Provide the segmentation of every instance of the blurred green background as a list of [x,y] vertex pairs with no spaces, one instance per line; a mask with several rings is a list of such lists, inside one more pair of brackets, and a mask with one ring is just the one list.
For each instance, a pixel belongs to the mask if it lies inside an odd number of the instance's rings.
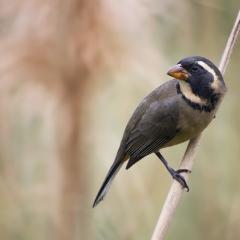
[[[134,240],[150,239],[152,233],[172,180],[156,157],[148,156],[129,171],[121,170],[115,180],[104,202],[94,209],[90,208],[95,196],[115,156],[125,126],[132,112],[140,100],[153,89],[170,78],[166,74],[167,69],[184,57],[192,55],[203,55],[218,64],[240,5],[239,0],[147,0],[124,0],[120,1],[102,0],[78,0],[12,1],[0,0],[0,7],[0,160],[0,239],[12,240],[45,239]],[[240,239],[240,166],[239,162],[240,146],[240,114],[239,110],[240,84],[238,73],[240,58],[240,43],[238,40],[225,75],[228,92],[215,119],[204,133],[189,184],[191,191],[184,195],[166,239],[207,239]],[[187,145],[185,144],[162,150],[164,155],[173,166],[177,168]]]

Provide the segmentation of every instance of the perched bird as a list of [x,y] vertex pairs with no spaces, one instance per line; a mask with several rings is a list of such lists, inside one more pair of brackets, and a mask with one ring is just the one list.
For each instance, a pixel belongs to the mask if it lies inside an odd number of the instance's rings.
[[193,138],[206,128],[214,117],[220,103],[226,91],[226,87],[221,73],[217,67],[209,60],[203,57],[197,56],[193,56],[182,59],[166,73],[174,78],[158,87],[145,97],[135,110],[126,127],[115,159],[97,195],[93,205],[93,208],[103,199],[107,192],[113,179],[125,161],[128,161],[126,168],[127,169],[146,156],[153,153],[161,160],[172,177],[181,184],[183,188],[189,189],[184,177],[180,173],[190,171],[186,169],[175,170],[168,165],[168,163],[159,151],[160,149],[178,144]]

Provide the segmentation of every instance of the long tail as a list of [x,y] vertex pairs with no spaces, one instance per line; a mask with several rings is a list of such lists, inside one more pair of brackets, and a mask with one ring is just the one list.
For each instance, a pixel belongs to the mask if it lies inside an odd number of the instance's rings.
[[102,201],[107,193],[112,182],[114,178],[120,169],[124,161],[115,161],[112,165],[98,193],[93,204],[93,208],[101,201]]

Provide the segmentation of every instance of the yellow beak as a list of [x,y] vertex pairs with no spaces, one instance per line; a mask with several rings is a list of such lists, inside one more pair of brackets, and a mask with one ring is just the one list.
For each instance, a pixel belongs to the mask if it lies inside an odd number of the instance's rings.
[[169,69],[169,71],[167,73],[168,75],[180,80],[186,80],[184,81],[188,80],[190,74],[180,65],[182,64],[178,64]]

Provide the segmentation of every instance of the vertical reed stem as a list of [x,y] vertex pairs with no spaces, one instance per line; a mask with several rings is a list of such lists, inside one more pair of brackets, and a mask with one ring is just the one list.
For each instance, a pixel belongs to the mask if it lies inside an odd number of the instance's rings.
[[[182,194],[184,190],[178,182],[174,180],[169,191],[168,195],[166,199],[160,215],[156,226],[152,236],[151,240],[163,240],[165,237],[168,229],[173,219],[176,210],[179,204]],[[234,24],[231,34],[230,34],[225,48],[220,62],[219,68],[223,75],[229,62],[230,57],[240,31],[240,9],[238,15]],[[191,170],[193,165],[197,149],[200,143],[201,135],[200,135],[194,139],[190,140],[182,161],[180,165],[180,169],[187,169]],[[188,179],[188,174],[184,174],[184,178]]]

